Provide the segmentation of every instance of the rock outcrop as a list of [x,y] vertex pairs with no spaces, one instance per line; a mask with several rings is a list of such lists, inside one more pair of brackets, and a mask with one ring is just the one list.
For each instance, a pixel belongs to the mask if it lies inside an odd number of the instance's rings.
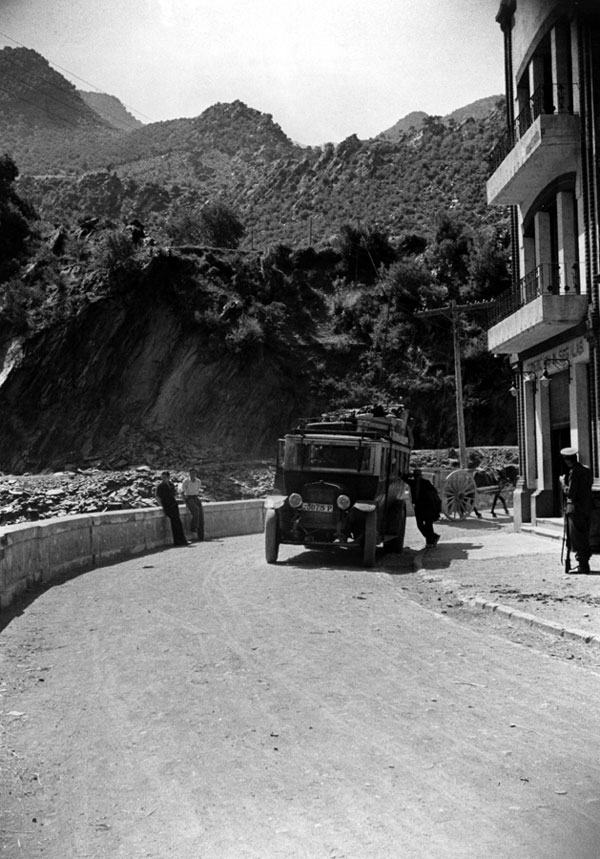
[[247,457],[272,455],[277,434],[284,431],[297,416],[307,398],[298,381],[265,350],[243,359],[233,354],[214,357],[195,327],[155,294],[118,298],[110,297],[91,304],[69,323],[43,331],[23,344],[15,341],[5,349],[6,364],[0,391],[0,469],[10,472],[36,471],[48,467],[61,469],[99,460],[110,469],[141,461],[155,467],[197,462],[206,450]]

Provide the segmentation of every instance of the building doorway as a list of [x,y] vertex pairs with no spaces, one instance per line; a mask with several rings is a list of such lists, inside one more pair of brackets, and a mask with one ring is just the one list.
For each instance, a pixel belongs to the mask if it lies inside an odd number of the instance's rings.
[[562,516],[562,491],[559,479],[565,472],[564,462],[560,454],[562,448],[570,446],[571,440],[569,395],[570,378],[568,371],[562,371],[552,375],[550,386],[551,453],[552,468],[553,516]]
[[565,474],[566,470],[563,458],[560,454],[560,450],[566,447],[570,446],[570,427],[569,425],[558,428],[553,428],[551,434],[552,477],[553,499],[553,517],[559,517],[563,515],[562,495],[562,491],[560,483],[560,476]]

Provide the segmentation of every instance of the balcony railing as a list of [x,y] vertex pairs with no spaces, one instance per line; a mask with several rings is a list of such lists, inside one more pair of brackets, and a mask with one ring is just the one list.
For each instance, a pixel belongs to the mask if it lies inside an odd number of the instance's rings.
[[[488,312],[488,326],[491,327],[516,312],[521,308],[544,294],[555,295],[560,294],[560,266],[548,264],[538,265],[521,280],[518,287],[507,291],[499,296],[494,305]],[[569,285],[565,284],[562,292],[567,293],[571,291]],[[574,291],[579,291],[577,287]]]
[[548,85],[542,84],[535,91],[524,108],[518,115],[510,127],[505,132],[491,151],[488,157],[491,174],[495,171],[516,144],[541,114],[548,114],[573,113],[573,84],[558,84]]

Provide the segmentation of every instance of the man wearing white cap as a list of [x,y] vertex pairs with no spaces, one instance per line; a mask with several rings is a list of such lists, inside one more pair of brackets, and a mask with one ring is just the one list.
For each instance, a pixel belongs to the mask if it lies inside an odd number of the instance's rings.
[[202,486],[197,476],[197,472],[195,468],[191,468],[189,472],[189,478],[184,479],[180,487],[180,490],[184,497],[186,505],[191,513],[192,519],[192,531],[196,532],[198,541],[204,541],[204,513],[201,498]]
[[590,469],[578,462],[578,451],[572,447],[567,447],[560,450],[568,472],[560,478],[565,498],[565,511],[570,547],[574,550],[579,566],[569,571],[573,573],[590,573],[589,561],[591,554],[589,535],[592,508],[593,504],[592,487],[593,479]]

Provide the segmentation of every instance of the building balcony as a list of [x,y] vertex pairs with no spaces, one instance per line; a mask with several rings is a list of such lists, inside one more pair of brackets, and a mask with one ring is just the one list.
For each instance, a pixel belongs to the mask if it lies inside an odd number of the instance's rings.
[[517,354],[536,346],[574,327],[586,318],[588,307],[588,297],[566,288],[561,293],[561,272],[558,266],[540,265],[521,280],[518,289],[509,290],[498,298],[488,315],[488,351],[499,354]]
[[559,176],[576,171],[580,141],[578,116],[572,112],[571,89],[556,85],[551,90],[555,97],[551,101],[543,87],[535,93],[526,109],[522,111],[491,154],[489,159],[494,171],[487,183],[487,196],[489,205],[519,205],[526,211],[540,191]]

